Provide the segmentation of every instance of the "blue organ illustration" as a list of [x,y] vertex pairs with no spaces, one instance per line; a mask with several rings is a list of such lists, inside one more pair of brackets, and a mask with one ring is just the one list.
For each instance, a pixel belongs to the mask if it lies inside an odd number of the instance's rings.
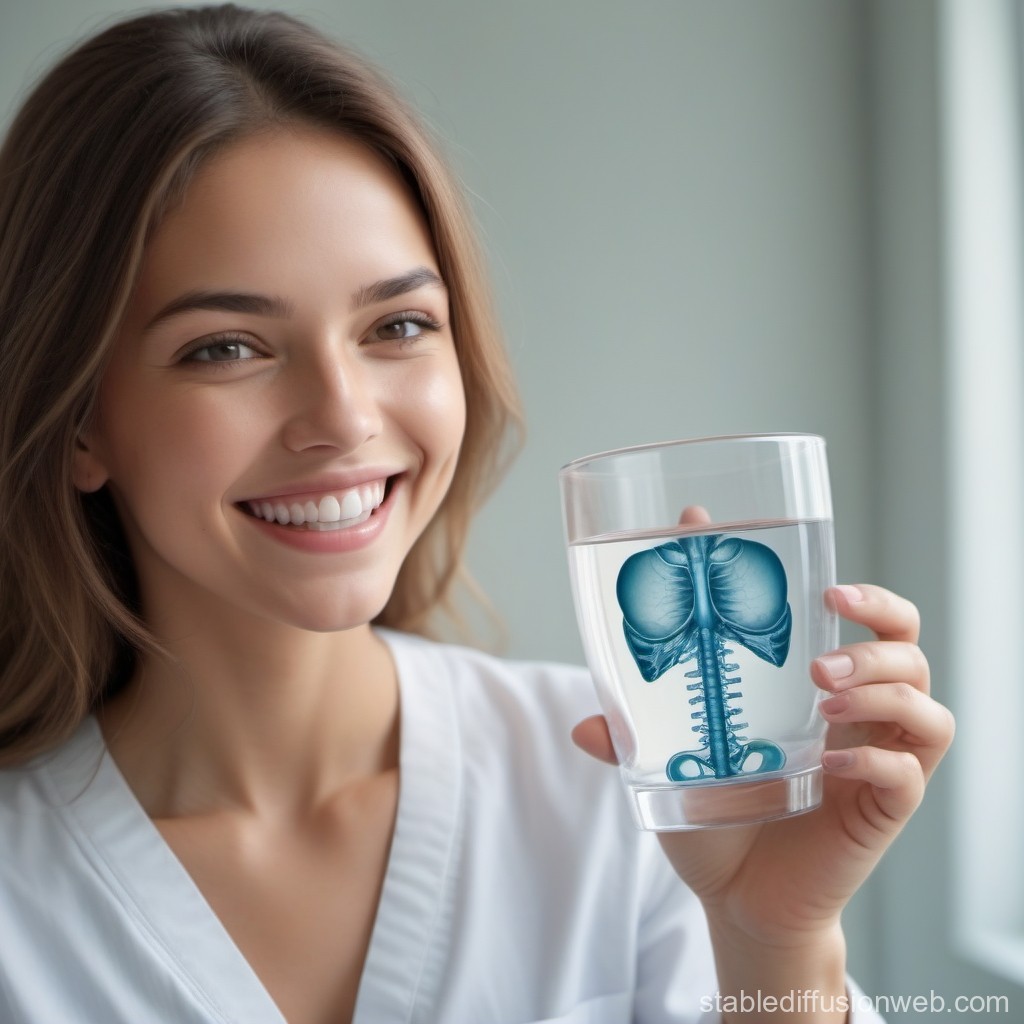
[[777,554],[764,544],[728,535],[717,534],[681,538],[632,555],[622,565],[617,580],[617,592],[627,644],[643,678],[652,683],[674,665],[695,659],[696,669],[684,674],[695,681],[686,688],[697,693],[688,702],[699,707],[691,716],[702,747],[673,754],[666,766],[667,777],[676,782],[711,777],[722,778],[780,770],[786,760],[782,748],[766,739],[749,740],[738,734],[748,723],[734,721],[742,714],[739,704],[737,664],[726,661],[733,651],[726,643],[738,643],[775,667],[783,665],[788,655],[792,625],[785,570]]

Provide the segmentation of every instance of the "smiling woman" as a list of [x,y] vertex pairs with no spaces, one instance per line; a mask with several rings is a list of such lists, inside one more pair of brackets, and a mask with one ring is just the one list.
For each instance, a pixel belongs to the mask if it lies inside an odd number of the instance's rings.
[[383,79],[356,57],[289,17],[228,6],[155,12],[115,25],[71,51],[31,92],[0,151],[0,1020],[18,1022],[321,1024],[711,1022],[715,979],[726,995],[817,993],[804,1020],[845,1020],[850,1004],[840,912],[909,815],[952,734],[948,714],[929,698],[914,606],[877,587],[837,587],[826,600],[879,637],[814,664],[833,748],[820,812],[721,833],[660,837],[637,832],[605,759],[614,759],[588,673],[565,665],[508,662],[421,636],[459,569],[468,522],[498,471],[517,407],[461,196],[422,130]]
[[[214,156],[242,138],[257,140],[272,126],[318,128],[362,142],[404,187],[431,235],[411,266],[397,266],[397,277],[357,279],[354,307],[378,306],[410,290],[444,282],[451,302],[450,329],[466,391],[467,438],[444,506],[411,552],[380,621],[399,628],[423,630],[456,576],[470,516],[500,470],[503,438],[518,414],[462,197],[422,130],[381,76],[354,55],[286,16],[225,7],[161,12],[115,26],[70,53],[36,88],[11,126],[0,160],[0,255],[4,342],[0,357],[3,384],[0,484],[4,544],[0,557],[0,642],[19,653],[0,658],[4,691],[19,695],[0,704],[1,764],[43,749],[70,733],[102,693],[128,678],[138,649],[156,649],[140,618],[135,571],[119,550],[121,527],[106,490],[81,506],[62,467],[67,465],[94,410],[100,374],[129,315],[137,313],[144,247],[181,205],[195,178]],[[226,293],[198,274],[189,288],[148,301],[146,327],[132,321],[141,338],[196,314],[197,309],[285,319],[274,278],[265,297]],[[212,257],[222,239],[207,229],[176,257],[193,266],[200,252]],[[251,198],[266,219],[274,209],[272,182],[267,192]],[[195,361],[219,361],[208,344]],[[289,224],[277,221],[282,234],[295,239]]]
[[[107,488],[127,538],[147,618],[180,635],[223,615],[223,601],[262,618],[315,630],[347,630],[375,619],[386,605],[405,558],[433,518],[450,486],[467,417],[446,289],[435,261],[432,239],[414,197],[390,165],[362,144],[319,130],[290,127],[239,140],[215,155],[195,174],[184,200],[167,214],[149,239],[134,290],[109,355],[91,419],[80,433],[72,478],[83,492]],[[345,562],[287,557],[295,552],[349,554]]]

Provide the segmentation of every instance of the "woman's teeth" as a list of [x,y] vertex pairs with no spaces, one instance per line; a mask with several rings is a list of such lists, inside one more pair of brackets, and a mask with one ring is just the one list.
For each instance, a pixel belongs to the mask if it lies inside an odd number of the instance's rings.
[[330,494],[321,497],[318,502],[311,500],[287,503],[279,500],[251,500],[244,503],[251,514],[268,522],[305,528],[316,531],[330,531],[357,525],[365,521],[384,500],[385,481],[378,481],[342,492],[338,495]]

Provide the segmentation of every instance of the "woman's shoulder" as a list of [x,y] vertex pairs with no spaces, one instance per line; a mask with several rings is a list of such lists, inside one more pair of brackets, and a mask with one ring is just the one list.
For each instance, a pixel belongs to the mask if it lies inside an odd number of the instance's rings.
[[52,748],[20,764],[0,769],[0,835],[7,840],[16,834],[24,835],[31,828],[64,829],[63,819],[74,815],[78,798],[90,789],[102,762],[103,746],[99,731],[94,719],[88,716],[69,737]]
[[20,765],[0,770],[0,894],[0,948],[8,935],[19,932],[26,936],[40,915],[52,914],[52,894],[77,883],[84,854],[82,819],[96,796],[95,780],[102,751],[94,721],[87,718],[70,738],[52,749]]

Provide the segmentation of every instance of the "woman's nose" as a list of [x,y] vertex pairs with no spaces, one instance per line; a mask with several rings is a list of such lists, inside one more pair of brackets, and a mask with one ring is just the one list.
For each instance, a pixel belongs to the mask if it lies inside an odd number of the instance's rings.
[[371,369],[361,363],[357,355],[342,353],[333,350],[294,368],[289,387],[289,409],[283,432],[284,445],[294,452],[320,446],[334,448],[341,452],[355,451],[364,443],[382,432],[383,425],[380,398]]

